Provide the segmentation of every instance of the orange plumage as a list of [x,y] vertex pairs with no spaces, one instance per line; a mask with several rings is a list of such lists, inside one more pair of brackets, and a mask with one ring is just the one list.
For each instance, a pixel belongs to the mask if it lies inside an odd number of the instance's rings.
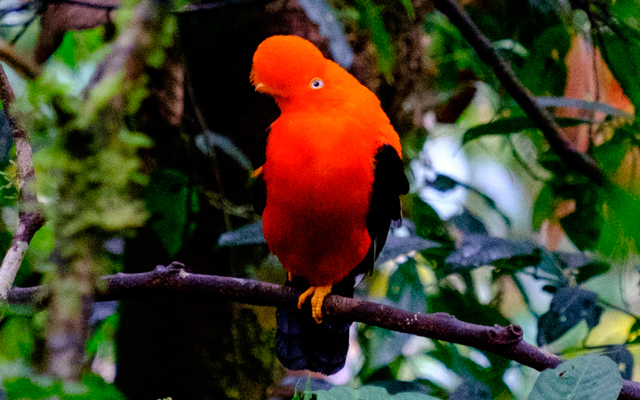
[[266,159],[261,174],[266,190],[266,201],[258,209],[263,208],[263,231],[270,249],[280,260],[283,266],[292,276],[305,278],[311,288],[300,299],[300,305],[312,295],[312,316],[320,323],[322,300],[334,285],[346,279],[359,265],[366,264],[365,270],[370,269],[385,240],[390,221],[400,217],[398,195],[408,190],[408,184],[402,170],[400,141],[374,94],[338,65],[328,59],[310,42],[295,36],[274,36],[261,43],[254,54],[251,80],[257,91],[268,94],[275,99],[282,113],[271,126],[267,142]]

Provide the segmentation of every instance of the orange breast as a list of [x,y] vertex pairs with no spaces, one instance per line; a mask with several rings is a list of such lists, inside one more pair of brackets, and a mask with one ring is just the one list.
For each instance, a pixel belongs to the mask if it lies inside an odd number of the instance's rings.
[[264,234],[271,251],[278,256],[285,269],[296,275],[305,277],[314,286],[329,285],[340,281],[363,260],[371,244],[366,225],[374,176],[373,156],[381,141],[358,120],[344,116],[331,118],[322,113],[284,113],[273,125],[269,135],[266,161],[263,172],[267,187],[267,201],[263,216]]

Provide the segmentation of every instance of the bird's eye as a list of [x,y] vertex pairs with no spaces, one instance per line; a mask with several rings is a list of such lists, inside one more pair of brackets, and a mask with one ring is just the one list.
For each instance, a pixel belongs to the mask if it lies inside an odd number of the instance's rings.
[[320,79],[318,78],[314,78],[310,83],[310,87],[313,89],[319,89],[323,87],[324,86],[324,82]]

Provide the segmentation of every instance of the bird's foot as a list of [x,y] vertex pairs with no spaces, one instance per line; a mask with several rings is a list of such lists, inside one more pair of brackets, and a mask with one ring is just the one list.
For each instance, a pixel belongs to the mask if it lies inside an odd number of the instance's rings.
[[299,296],[298,304],[298,308],[301,309],[307,298],[311,296],[311,300],[312,316],[318,325],[322,322],[322,307],[324,299],[327,295],[331,293],[332,285],[326,286],[312,286]]

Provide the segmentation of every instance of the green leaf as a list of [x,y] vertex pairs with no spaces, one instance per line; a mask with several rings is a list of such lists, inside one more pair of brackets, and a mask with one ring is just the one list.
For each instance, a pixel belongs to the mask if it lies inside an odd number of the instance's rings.
[[336,386],[327,391],[320,390],[312,392],[317,396],[317,400],[359,400],[358,394],[357,390],[352,388],[339,386]]
[[554,194],[552,186],[547,183],[545,183],[538,195],[534,204],[532,215],[532,226],[534,230],[539,231],[544,221],[549,218],[554,210]]
[[415,224],[417,235],[423,238],[445,243],[451,243],[452,241],[449,236],[447,228],[434,209],[417,195],[413,195],[413,213],[412,218]]
[[607,216],[601,232],[599,240],[596,249],[607,256],[616,257],[627,257],[631,250],[640,246],[640,230],[638,227],[638,221],[640,221],[640,199],[626,192],[620,188],[611,186],[604,195],[606,200],[607,210]]
[[426,297],[424,292],[424,288],[417,273],[417,262],[412,258],[406,262],[398,266],[397,270],[389,278],[387,294],[387,298],[393,301],[404,309],[413,312],[425,312],[426,308]]
[[[537,127],[532,120],[527,117],[514,117],[510,118],[501,119],[473,127],[467,130],[463,136],[462,145],[486,135],[502,135],[516,133],[530,129],[537,129]],[[567,127],[576,126],[582,124],[588,123],[591,121],[579,119],[562,117],[556,119],[556,123],[561,127]]]
[[384,24],[381,14],[381,7],[375,5],[369,0],[356,0],[356,7],[360,15],[360,23],[363,28],[369,29],[372,42],[376,50],[376,55],[378,68],[383,74],[387,82],[391,83],[393,80],[392,72],[395,61],[394,52],[390,36]]
[[531,49],[523,67],[518,75],[521,79],[523,84],[532,92],[537,95],[560,95],[564,92],[567,70],[564,60],[570,48],[571,41],[571,37],[567,29],[563,24],[559,24],[546,29],[540,36],[536,38],[534,45]]
[[603,57],[613,75],[620,84],[624,94],[628,97],[635,108],[637,114],[640,109],[640,80],[637,79],[640,74],[640,42],[634,38],[636,32],[631,28],[623,24],[616,26],[616,31],[625,36],[620,36],[615,32],[608,30],[601,30],[598,36],[599,46]]
[[564,193],[575,200],[576,207],[575,211],[560,219],[560,224],[568,237],[578,249],[583,250],[592,249],[596,247],[599,239],[604,221],[602,192],[589,182],[576,185],[563,185],[559,188],[553,188],[559,194]]
[[415,19],[415,14],[413,6],[411,0],[400,0],[407,12],[408,17],[412,20]]
[[531,400],[616,400],[622,387],[622,380],[617,365],[608,357],[597,354],[587,354],[566,362],[556,368],[543,371],[538,378],[531,393],[527,399]]
[[186,229],[189,201],[188,177],[181,171],[173,169],[164,169],[153,174],[146,190],[147,209],[152,213],[150,220],[153,230],[158,236],[169,256],[174,256],[181,248]]
[[424,394],[415,392],[407,392],[403,393],[399,393],[391,397],[392,400],[439,400],[438,398]]
[[29,360],[32,351],[34,347],[35,341],[29,318],[18,316],[13,316],[6,319],[0,332],[0,356],[4,359],[12,360],[20,358],[24,360]]
[[578,272],[576,278],[576,283],[580,284],[586,281],[591,278],[605,273],[609,271],[612,265],[606,263],[600,262],[591,262],[578,268]]

